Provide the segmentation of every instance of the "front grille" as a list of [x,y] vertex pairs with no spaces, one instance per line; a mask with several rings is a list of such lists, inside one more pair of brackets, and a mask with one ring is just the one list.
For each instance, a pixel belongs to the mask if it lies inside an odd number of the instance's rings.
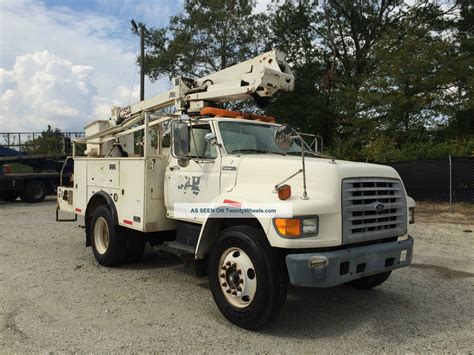
[[404,190],[400,180],[387,178],[365,178],[347,178],[342,180],[342,207],[343,241],[344,244],[390,237],[400,236],[406,233],[407,221],[406,199]]

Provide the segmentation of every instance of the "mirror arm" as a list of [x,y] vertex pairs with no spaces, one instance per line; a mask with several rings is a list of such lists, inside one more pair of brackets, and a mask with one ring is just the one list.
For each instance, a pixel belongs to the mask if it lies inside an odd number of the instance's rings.
[[278,188],[286,182],[298,174],[304,171],[302,170],[304,169],[299,169],[298,171],[282,181],[274,186],[274,191],[275,193],[278,192]]

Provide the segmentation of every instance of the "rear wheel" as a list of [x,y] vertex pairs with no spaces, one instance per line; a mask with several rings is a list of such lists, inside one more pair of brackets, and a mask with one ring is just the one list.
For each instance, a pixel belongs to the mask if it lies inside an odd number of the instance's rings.
[[214,299],[221,313],[231,322],[245,329],[256,329],[261,327],[278,314],[286,299],[287,289],[287,280],[282,260],[275,249],[271,248],[263,233],[255,228],[244,226],[238,226],[226,229],[221,234],[209,257],[208,272],[211,289]]
[[37,180],[33,180],[27,182],[25,187],[20,196],[23,202],[33,203],[42,202],[45,198],[47,194],[47,188],[44,182]]
[[391,275],[391,271],[387,271],[389,272],[386,272],[369,276],[354,280],[347,283],[350,286],[359,289],[371,289],[380,285],[386,281],[389,277]]
[[98,206],[93,215],[91,226],[92,246],[94,255],[98,263],[104,266],[112,266],[121,264],[126,260],[127,250],[127,241],[126,237],[117,233],[118,229],[114,222],[111,214],[108,208],[104,206]]

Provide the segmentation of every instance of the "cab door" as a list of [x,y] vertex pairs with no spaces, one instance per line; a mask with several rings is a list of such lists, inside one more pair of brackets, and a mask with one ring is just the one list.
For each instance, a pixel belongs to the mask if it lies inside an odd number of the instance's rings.
[[[170,217],[195,222],[202,222],[202,217],[190,215],[183,218],[180,207],[177,211],[175,204],[186,204],[190,207],[194,206],[198,208],[213,202],[216,197],[220,192],[221,157],[216,145],[210,144],[205,138],[207,133],[213,133],[212,126],[208,123],[188,126],[189,141],[187,161],[183,164],[183,158],[180,165],[178,161],[175,144],[172,144],[171,152],[165,174],[165,203]],[[173,135],[177,134],[172,129]],[[173,137],[173,140],[178,137]]]

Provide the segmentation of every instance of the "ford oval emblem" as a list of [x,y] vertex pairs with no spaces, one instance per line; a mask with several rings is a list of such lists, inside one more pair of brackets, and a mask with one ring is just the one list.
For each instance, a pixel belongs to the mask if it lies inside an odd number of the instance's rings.
[[374,204],[374,208],[375,210],[380,212],[384,210],[385,207],[383,203],[378,202]]

